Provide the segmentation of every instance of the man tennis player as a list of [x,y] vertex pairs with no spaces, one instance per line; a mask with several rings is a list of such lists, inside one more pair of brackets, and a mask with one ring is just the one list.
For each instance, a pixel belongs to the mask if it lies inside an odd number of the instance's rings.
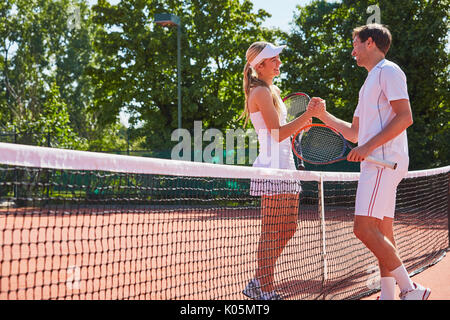
[[[347,156],[348,161],[361,161],[361,172],[356,196],[354,226],[354,233],[378,259],[381,277],[381,300],[394,300],[395,284],[399,285],[401,292],[399,297],[403,300],[427,300],[432,290],[412,282],[398,254],[394,240],[393,227],[397,186],[407,173],[409,161],[406,129],[413,123],[405,75],[398,65],[384,58],[391,44],[391,34],[387,28],[379,24],[371,24],[353,29],[353,46],[352,55],[356,60],[357,65],[367,69],[368,75],[359,93],[359,100],[351,123],[336,118],[317,104],[309,106],[323,122],[341,132],[345,138],[359,144]],[[399,163],[396,170],[380,167],[364,160],[368,155]]]

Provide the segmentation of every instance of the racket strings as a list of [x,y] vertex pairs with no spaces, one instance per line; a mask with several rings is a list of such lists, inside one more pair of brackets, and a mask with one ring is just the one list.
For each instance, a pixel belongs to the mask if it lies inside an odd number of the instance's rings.
[[339,158],[343,156],[346,148],[345,143],[341,136],[337,134],[331,129],[324,127],[316,127],[312,126],[309,131],[302,134],[301,139],[298,139],[294,145],[298,152],[306,161],[318,163],[326,163]]
[[309,98],[306,96],[300,95],[296,95],[285,100],[285,104],[288,111],[287,120],[289,122],[293,120],[306,111],[309,102]]

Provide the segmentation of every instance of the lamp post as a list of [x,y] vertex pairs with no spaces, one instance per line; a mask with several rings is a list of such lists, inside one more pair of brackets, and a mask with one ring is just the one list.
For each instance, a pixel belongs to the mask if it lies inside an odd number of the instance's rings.
[[178,128],[181,129],[182,122],[181,103],[181,21],[179,17],[172,14],[165,13],[161,14],[155,14],[155,23],[162,26],[177,27],[177,64],[178,92]]

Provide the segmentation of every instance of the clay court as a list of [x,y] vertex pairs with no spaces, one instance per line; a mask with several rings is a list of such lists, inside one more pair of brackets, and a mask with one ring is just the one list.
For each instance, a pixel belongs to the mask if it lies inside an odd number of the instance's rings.
[[[256,250],[260,233],[260,214],[258,209],[231,208],[219,210],[211,208],[196,208],[180,211],[174,209],[156,210],[134,208],[126,210],[101,207],[67,208],[59,210],[32,208],[12,209],[9,215],[0,214],[1,264],[0,299],[149,299],[153,300],[184,299],[212,300],[217,299],[243,299],[241,291],[256,268]],[[297,230],[278,262],[276,272],[277,289],[285,299],[338,299],[355,298],[374,288],[375,260],[352,234],[352,211],[344,208],[330,208],[326,213],[326,255],[322,254],[323,244],[320,221],[316,207],[304,205],[300,214]],[[399,247],[405,246],[403,258],[411,268],[417,269],[442,255],[448,238],[447,221],[443,216],[426,225],[416,225],[407,212],[402,212],[395,229],[407,240],[399,241]],[[448,271],[448,255],[434,266],[415,276],[414,280],[433,288],[431,299],[443,299],[448,296]],[[427,250],[421,253],[419,245],[410,246],[408,239],[415,235],[429,241]]]
[[[450,300],[450,257],[448,251],[445,256],[438,262],[435,265],[416,275],[412,279],[413,281],[421,284],[431,289],[432,292],[428,300]],[[370,296],[362,299],[365,300],[375,300],[379,296],[379,292]],[[396,296],[398,296],[400,292],[397,286],[396,292]]]

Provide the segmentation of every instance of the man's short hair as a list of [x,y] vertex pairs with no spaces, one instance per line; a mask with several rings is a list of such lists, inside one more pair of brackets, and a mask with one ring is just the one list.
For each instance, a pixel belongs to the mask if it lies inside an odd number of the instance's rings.
[[365,42],[370,36],[374,42],[378,49],[386,55],[390,47],[392,41],[392,37],[390,31],[384,26],[380,24],[372,23],[374,24],[370,24],[358,27],[354,29],[352,35],[353,40],[357,35],[361,42]]

